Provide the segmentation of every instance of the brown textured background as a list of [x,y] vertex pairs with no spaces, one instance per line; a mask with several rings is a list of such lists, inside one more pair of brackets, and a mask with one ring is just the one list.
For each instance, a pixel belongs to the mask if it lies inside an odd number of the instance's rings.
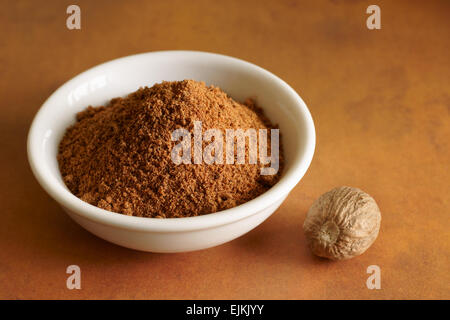
[[[17,299],[29,298],[72,299],[84,298],[215,299],[323,299],[450,298],[449,254],[450,128],[450,1],[93,1],[12,1],[0,1],[0,199],[2,206],[0,225],[0,298]],[[259,227],[243,237],[222,246],[197,252],[178,254],[153,254],[128,250],[100,240],[75,224],[39,186],[32,175],[26,159],[26,135],[33,117],[44,100],[58,87],[77,74],[99,63],[130,54],[166,49],[188,49],[222,53],[253,62],[277,74],[298,91],[310,108],[317,128],[317,148],[310,170],[277,212]],[[352,260],[336,263],[314,258],[306,248],[301,227],[308,208],[320,194],[337,185],[357,186],[373,195],[381,208],[383,218],[380,237],[365,254]],[[83,28],[77,32],[66,29],[66,7],[73,2],[81,6]],[[382,30],[369,31],[365,25],[367,6],[374,3],[381,7]],[[66,266],[78,264],[82,271],[82,290],[66,290]],[[381,266],[381,290],[368,290],[366,268],[373,264]]]

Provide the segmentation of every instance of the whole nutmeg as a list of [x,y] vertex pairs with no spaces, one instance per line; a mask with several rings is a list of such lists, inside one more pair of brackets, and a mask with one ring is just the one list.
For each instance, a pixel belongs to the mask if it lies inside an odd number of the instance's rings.
[[341,260],[348,259],[361,254],[368,249],[378,236],[381,220],[381,216],[380,211],[375,201],[371,196],[359,189],[345,186],[333,189],[319,197],[313,204],[307,214],[303,227],[308,245],[315,255],[335,260]]

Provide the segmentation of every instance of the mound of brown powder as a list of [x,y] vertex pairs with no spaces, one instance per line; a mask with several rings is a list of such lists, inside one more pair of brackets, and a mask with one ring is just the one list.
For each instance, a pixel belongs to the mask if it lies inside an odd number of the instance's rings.
[[188,80],[178,82],[164,82],[149,88],[142,88],[124,98],[114,98],[107,106],[89,107],[77,115],[77,122],[68,129],[59,146],[58,160],[61,173],[65,183],[71,192],[86,202],[107,210],[128,215],[163,218],[193,216],[211,213],[236,206],[252,199],[263,193],[279,180],[282,165],[282,154],[280,149],[280,169],[276,175],[261,176],[260,172],[261,164],[215,164],[175,164],[171,158],[171,150],[176,143],[170,139],[174,129],[183,128],[193,131],[194,121],[202,121],[202,129],[216,128],[225,131],[226,129],[271,128],[272,126],[250,99],[244,105],[236,102],[215,86],[208,87],[204,83]]

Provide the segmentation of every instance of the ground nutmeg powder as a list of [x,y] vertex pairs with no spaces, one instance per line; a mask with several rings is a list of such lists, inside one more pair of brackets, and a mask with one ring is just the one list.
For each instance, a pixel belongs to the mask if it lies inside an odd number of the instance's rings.
[[70,191],[82,200],[106,210],[133,216],[161,218],[184,217],[207,214],[230,208],[248,201],[265,192],[279,180],[283,162],[282,151],[280,147],[280,169],[276,175],[260,175],[261,164],[215,164],[175,164],[171,158],[171,151],[176,142],[172,141],[171,134],[177,128],[193,129],[194,121],[202,121],[203,130],[214,128],[222,130],[241,128],[267,129],[274,128],[251,99],[242,104],[236,102],[219,88],[191,80],[164,82],[150,87],[141,88],[125,97],[112,99],[107,106],[89,107],[77,114],[76,123],[68,128],[60,144],[57,157],[63,180]]

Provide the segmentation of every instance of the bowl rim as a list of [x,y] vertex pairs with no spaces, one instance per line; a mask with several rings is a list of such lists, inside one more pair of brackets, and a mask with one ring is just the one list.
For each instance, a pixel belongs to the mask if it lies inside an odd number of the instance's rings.
[[[27,151],[29,164],[35,177],[46,192],[63,207],[91,221],[123,229],[147,232],[175,232],[214,228],[218,226],[238,221],[258,213],[273,204],[283,199],[295,186],[307,171],[312,160],[315,148],[316,137],[314,123],[308,108],[298,93],[284,81],[270,72],[252,63],[236,58],[220,54],[199,51],[181,50],[167,50],[141,53],[127,56],[108,61],[90,68],[67,81],[51,94],[38,110],[29,129],[27,140]],[[129,216],[102,209],[83,201],[74,195],[59,181],[53,181],[45,172],[46,164],[38,159],[39,149],[41,144],[37,137],[38,124],[43,121],[45,110],[51,107],[52,103],[65,89],[70,87],[76,80],[117,64],[137,59],[145,59],[162,55],[174,58],[187,55],[196,56],[200,59],[208,57],[231,63],[237,64],[244,69],[249,69],[271,79],[275,83],[296,102],[296,107],[304,118],[306,129],[305,146],[302,153],[298,151],[294,157],[293,162],[288,171],[283,173],[279,181],[268,190],[254,199],[232,208],[200,216],[177,218],[164,218],[166,219],[143,217]]]

